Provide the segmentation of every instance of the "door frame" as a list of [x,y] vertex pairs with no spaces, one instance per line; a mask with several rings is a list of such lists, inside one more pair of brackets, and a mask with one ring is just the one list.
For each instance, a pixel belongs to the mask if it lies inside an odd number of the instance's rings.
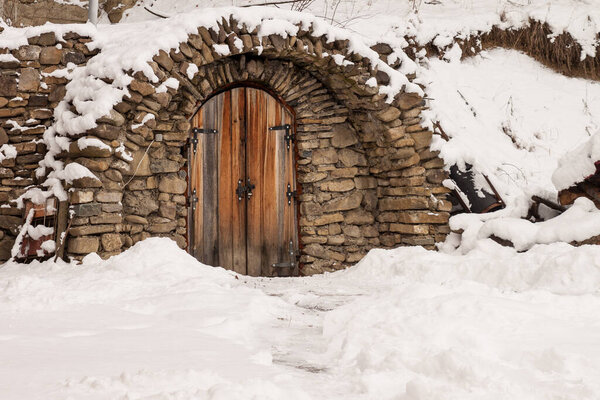
[[[265,85],[255,81],[241,81],[239,82],[225,84],[197,103],[194,112],[188,117],[187,121],[191,123],[193,119],[205,104],[214,97],[224,92],[237,88],[244,87],[257,89],[265,92],[273,97],[291,113],[293,121],[293,131],[296,136],[298,125],[296,111],[276,91]],[[185,238],[187,242],[186,251],[191,254],[190,231],[193,226],[193,214],[191,211],[191,193],[189,163],[190,160],[189,153],[191,146],[191,126],[188,133],[188,138],[184,147],[186,161],[185,166],[182,170],[186,172],[186,182],[187,186],[186,193],[186,207],[188,211],[186,231]],[[297,137],[293,143],[294,164],[296,181],[297,202],[296,223],[298,243],[298,251],[301,252],[303,245],[301,240],[300,213],[300,198],[302,194],[302,187],[298,180],[298,167],[299,153],[296,145]],[[303,264],[298,260],[298,273],[302,268]]]

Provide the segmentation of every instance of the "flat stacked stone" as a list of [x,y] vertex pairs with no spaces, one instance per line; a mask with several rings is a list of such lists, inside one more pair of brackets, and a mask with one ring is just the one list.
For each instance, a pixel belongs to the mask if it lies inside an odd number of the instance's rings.
[[[149,63],[160,82],[152,83],[141,73],[134,73],[128,94],[109,115],[98,120],[99,126],[81,135],[101,140],[109,149],[72,147],[64,160],[78,162],[90,169],[99,179],[98,183],[87,182],[72,184],[70,202],[78,207],[78,215],[73,221],[67,248],[69,255],[79,258],[93,250],[106,258],[150,236],[169,237],[186,249],[188,218],[186,152],[191,118],[204,100],[225,86],[250,82],[258,83],[279,95],[297,114],[297,178],[301,195],[298,200],[302,271],[307,274],[336,270],[357,263],[371,248],[418,244],[431,248],[447,234],[450,204],[445,198],[443,161],[429,147],[433,133],[421,126],[421,112],[427,105],[417,94],[399,93],[390,104],[371,81],[383,86],[389,82],[388,74],[375,70],[368,58],[349,52],[346,41],[329,41],[301,29],[296,36],[283,38],[276,35],[258,38],[256,28],[252,31],[232,20],[223,20],[217,29],[200,28],[175,50],[159,52]],[[20,50],[25,56],[56,63],[58,55],[35,44],[38,48]],[[156,90],[170,77],[179,81],[179,89]],[[35,71],[26,70],[28,90],[36,91]],[[227,45],[231,54],[225,57],[215,50],[215,45]],[[68,49],[76,49],[77,39],[69,46],[63,46],[60,62],[64,62]],[[191,79],[186,75],[191,64],[198,66],[198,71]],[[381,59],[386,60],[391,50],[381,46]],[[332,55],[342,55],[349,63],[339,64]],[[42,68],[27,64],[18,68]],[[65,83],[56,81],[54,90]]]

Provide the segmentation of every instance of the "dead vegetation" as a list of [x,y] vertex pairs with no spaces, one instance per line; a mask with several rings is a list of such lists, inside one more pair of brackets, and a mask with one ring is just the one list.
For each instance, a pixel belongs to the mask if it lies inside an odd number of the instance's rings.
[[[587,57],[581,60],[582,46],[568,33],[555,34],[548,24],[531,19],[526,27],[505,30],[495,26],[488,32],[472,36],[466,39],[456,38],[455,42],[459,45],[462,51],[462,58],[473,56],[484,50],[500,47],[522,51],[539,62],[552,69],[567,76],[598,80],[600,80],[600,45],[595,57]],[[421,49],[425,49],[428,57],[442,57],[452,47],[439,48],[431,42],[423,46],[414,45],[404,50],[414,60]],[[598,39],[600,42],[600,34],[597,34]],[[414,40],[407,39],[411,44]]]

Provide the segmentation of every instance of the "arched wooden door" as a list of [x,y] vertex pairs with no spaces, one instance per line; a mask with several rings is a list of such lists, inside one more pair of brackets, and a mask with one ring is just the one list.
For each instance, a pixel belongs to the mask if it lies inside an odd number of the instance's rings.
[[296,181],[293,136],[294,123],[292,114],[275,98],[263,90],[247,87],[239,87],[221,93],[208,100],[193,118],[189,156],[189,196],[191,208],[189,224],[189,252],[205,264],[219,266],[252,276],[283,276],[297,273],[296,257],[298,246],[296,198]]

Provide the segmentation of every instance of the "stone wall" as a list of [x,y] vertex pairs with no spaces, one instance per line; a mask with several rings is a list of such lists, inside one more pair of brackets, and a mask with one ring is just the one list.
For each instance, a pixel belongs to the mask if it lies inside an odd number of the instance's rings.
[[[258,84],[276,94],[295,110],[298,126],[297,139],[301,254],[302,272],[308,274],[339,269],[357,262],[373,247],[394,247],[400,245],[421,245],[430,248],[447,235],[450,204],[445,198],[443,161],[429,149],[432,133],[420,126],[420,114],[425,106],[424,100],[415,94],[399,93],[390,105],[377,86],[389,83],[388,75],[373,68],[369,59],[349,52],[345,41],[330,42],[301,30],[297,37],[257,37],[257,30],[248,31],[233,21],[223,21],[217,30],[201,28],[177,49],[159,52],[149,63],[161,82],[151,84],[142,73],[134,73],[129,96],[115,106],[111,114],[98,120],[98,127],[83,133],[83,137],[99,139],[109,146],[102,149],[95,147],[79,149],[74,142],[65,157],[67,162],[75,161],[89,168],[100,179],[75,182],[70,194],[70,202],[76,214],[69,233],[67,253],[77,258],[94,251],[106,258],[149,236],[168,236],[185,249],[188,220],[186,150],[191,118],[205,100],[225,86],[249,83]],[[172,77],[179,82],[179,89],[156,90]],[[231,54],[224,56],[214,50],[214,44],[227,44]],[[384,61],[391,50],[386,45],[375,46]],[[200,68],[190,80],[186,72],[192,63]],[[339,54],[352,62],[340,66],[333,56]],[[132,160],[122,151],[123,147],[134,156]],[[77,37],[72,47],[85,40]],[[12,66],[15,74],[20,66]]]
[[7,259],[21,223],[23,211],[8,201],[20,196],[28,186],[39,184],[43,179],[38,179],[35,174],[38,162],[44,158],[46,147],[42,139],[44,132],[53,122],[53,110],[65,94],[67,79],[49,76],[55,70],[64,68],[67,63],[84,64],[94,53],[87,50],[84,44],[90,40],[74,34],[66,34],[63,41],[57,42],[54,33],[50,32],[28,39],[29,44],[12,51],[0,48],[0,54],[11,54],[15,57],[13,61],[0,62],[0,146],[6,143],[14,146],[17,151],[17,157],[3,160],[0,165],[0,261]]
[[[27,26],[42,25],[48,22],[60,24],[73,23],[86,23],[88,16],[88,12],[87,7],[82,7],[76,4],[69,4],[65,2],[58,2],[54,0],[4,0],[0,2],[0,18],[13,26]],[[99,10],[106,12],[110,22],[115,23],[120,21],[124,12],[135,4],[137,0],[99,0]]]

